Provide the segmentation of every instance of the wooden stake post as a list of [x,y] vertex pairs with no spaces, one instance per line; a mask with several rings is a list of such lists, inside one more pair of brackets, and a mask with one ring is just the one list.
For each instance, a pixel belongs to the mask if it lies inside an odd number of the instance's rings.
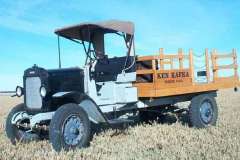
[[208,49],[205,49],[205,57],[206,71],[206,75],[207,83],[210,83],[210,75],[209,66],[209,62]]

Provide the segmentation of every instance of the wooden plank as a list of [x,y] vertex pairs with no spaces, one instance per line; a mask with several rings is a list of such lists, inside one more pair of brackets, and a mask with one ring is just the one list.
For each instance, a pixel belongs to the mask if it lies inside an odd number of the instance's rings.
[[227,88],[234,88],[236,84],[234,81],[227,81],[227,80],[223,83],[218,83],[200,84],[196,84],[192,86],[187,86],[176,88],[171,88],[159,90],[156,90],[156,97],[168,96],[179,95],[191,93],[205,92],[208,91],[217,90]]
[[163,61],[163,64],[172,64],[171,60],[169,61]]
[[[142,57],[137,57],[137,61],[150,61],[154,59],[157,59],[156,56],[140,56]],[[158,57],[158,56],[157,55],[157,57]]]
[[[224,79],[218,80],[214,83],[210,83],[200,84],[196,83],[195,85],[190,86],[186,86],[171,88],[159,89],[153,90],[155,89],[149,90],[146,92],[153,93],[155,90],[155,97],[161,97],[168,96],[181,95],[191,93],[197,93],[202,92],[211,91],[228,88],[233,88],[239,86],[240,86],[240,83],[238,79],[236,80],[235,80],[232,78],[228,78]],[[149,95],[144,91],[142,87],[139,86],[138,89],[139,97],[149,97]],[[154,97],[152,93],[150,97]]]
[[238,77],[232,76],[228,77],[219,77],[214,81],[217,83],[225,83],[227,81],[236,82],[240,81],[238,79]]
[[213,70],[217,70],[226,69],[233,69],[238,68],[238,66],[234,64],[229,64],[231,65],[226,65],[214,66]]
[[[179,59],[179,55],[177,54],[167,54],[169,55],[164,55],[164,59]],[[187,58],[187,55],[181,55],[182,58]]]
[[155,88],[157,89],[164,88],[176,87],[188,85],[192,85],[192,81],[191,74],[189,69],[184,69],[180,70],[178,69],[175,69],[171,70],[162,70],[156,71],[156,78],[157,76]]
[[154,73],[152,69],[146,69],[142,70],[137,70],[136,73],[138,75],[149,74],[153,74]]
[[154,84],[152,83],[134,83],[133,85],[138,88],[138,97],[155,97],[155,91]]
[[192,78],[187,78],[189,79],[177,79],[179,80],[174,79],[170,79],[163,81],[159,82],[158,81],[155,85],[156,90],[160,89],[175,88],[186,86],[191,86],[193,85],[191,79]]
[[219,59],[220,58],[230,58],[234,57],[234,54],[233,53],[227,54],[222,54],[224,53],[220,54],[215,55],[214,54],[215,58]]
[[[170,55],[164,55],[160,56],[162,55],[157,56],[159,55],[151,56],[141,56],[137,57],[137,61],[150,61],[154,59],[158,60],[158,59],[162,60],[160,59],[179,59],[179,55],[175,54],[176,55],[172,54],[168,54]],[[182,55],[182,58],[188,59],[190,57],[187,55]]]

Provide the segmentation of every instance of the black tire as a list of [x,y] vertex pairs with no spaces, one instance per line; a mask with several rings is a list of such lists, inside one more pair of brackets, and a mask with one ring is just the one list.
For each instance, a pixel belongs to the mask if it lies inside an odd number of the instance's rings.
[[[212,96],[208,94],[202,94],[204,95],[199,95],[195,97],[191,100],[191,103],[189,109],[189,115],[190,125],[197,128],[205,128],[211,126],[215,126],[217,121],[218,115],[218,109],[215,98]],[[203,105],[207,105],[208,106],[206,110],[206,112],[202,112],[203,106]]]
[[[71,103],[62,106],[56,111],[50,123],[49,132],[49,138],[50,142],[52,145],[54,150],[58,152],[62,150],[67,150],[85,147],[89,144],[90,138],[91,128],[89,119],[87,113],[80,107],[77,104]],[[66,125],[69,118],[72,118],[70,117],[74,117],[81,120],[83,128],[78,130],[78,134],[80,134],[79,131],[80,130],[82,131],[81,139],[77,142],[77,144],[72,145],[67,143],[66,139],[64,137],[65,130],[66,132],[65,125]]]
[[5,129],[7,137],[10,139],[11,143],[15,145],[17,141],[18,142],[22,142],[24,143],[39,139],[39,136],[36,134],[32,133],[28,133],[23,130],[20,129],[16,126],[11,123],[12,118],[14,114],[21,111],[25,111],[24,108],[24,104],[20,104],[12,108],[12,109],[8,115],[6,121]]

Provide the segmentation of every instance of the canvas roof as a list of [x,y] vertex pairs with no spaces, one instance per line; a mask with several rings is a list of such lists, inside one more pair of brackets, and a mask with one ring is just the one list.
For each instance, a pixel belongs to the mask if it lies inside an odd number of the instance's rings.
[[66,27],[55,30],[55,32],[57,35],[73,39],[83,40],[86,41],[90,41],[90,32],[91,34],[91,35],[95,33],[96,34],[101,34],[119,32],[123,32],[127,34],[128,35],[133,35],[134,33],[134,25],[132,22],[128,21],[112,20],[108,20],[110,21],[105,21],[93,23],[83,23],[76,25]]

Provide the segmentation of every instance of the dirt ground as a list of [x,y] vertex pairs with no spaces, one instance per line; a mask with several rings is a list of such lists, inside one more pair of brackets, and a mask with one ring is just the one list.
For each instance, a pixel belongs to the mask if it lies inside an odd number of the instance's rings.
[[196,129],[192,128],[178,120],[173,123],[162,123],[164,124],[155,123],[151,125],[142,124],[131,127],[122,133],[116,134],[116,130],[108,130],[95,136],[92,141],[90,147],[74,151],[55,153],[48,142],[49,141],[33,142],[26,144],[18,144],[14,147],[6,137],[4,129],[5,119],[11,107],[22,101],[21,99],[5,97],[0,97],[0,159],[81,159],[123,159],[121,160],[132,159],[182,159],[239,159],[240,155],[240,92],[236,93],[231,90],[225,90],[218,92],[217,102],[219,107],[219,119],[216,127],[211,127],[207,129]]

